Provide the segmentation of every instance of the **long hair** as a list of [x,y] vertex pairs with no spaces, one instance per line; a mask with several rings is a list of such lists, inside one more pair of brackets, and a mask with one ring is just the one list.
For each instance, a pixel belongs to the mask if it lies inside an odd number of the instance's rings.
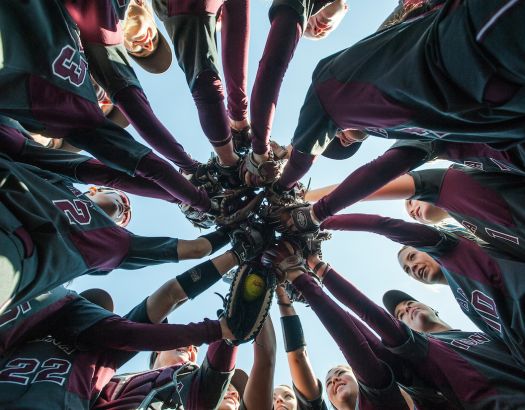
[[396,11],[392,16],[381,28],[384,29],[403,22],[409,19],[414,18],[431,10],[435,7],[431,2],[423,0],[408,0],[403,7]]

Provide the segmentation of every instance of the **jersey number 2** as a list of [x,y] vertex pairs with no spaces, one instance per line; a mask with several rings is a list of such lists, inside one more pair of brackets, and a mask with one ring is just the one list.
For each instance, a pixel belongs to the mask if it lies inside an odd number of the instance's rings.
[[88,225],[91,221],[91,215],[89,211],[89,207],[84,200],[77,199],[71,200],[56,200],[52,202],[68,217],[70,224]]

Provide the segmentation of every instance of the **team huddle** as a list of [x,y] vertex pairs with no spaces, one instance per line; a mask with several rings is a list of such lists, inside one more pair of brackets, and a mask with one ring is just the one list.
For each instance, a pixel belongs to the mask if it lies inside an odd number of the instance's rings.
[[[283,80],[301,39],[322,40],[343,24],[349,8],[345,0],[273,0],[269,8],[270,27],[251,93],[248,97],[248,50],[250,42],[250,0],[2,0],[0,12],[0,410],[94,409],[279,410],[525,409],[525,284],[525,160],[525,0],[402,0],[374,34],[316,63],[292,140],[272,141],[273,121]],[[461,310],[479,330],[475,332],[454,329],[432,307],[399,289],[385,290],[381,308],[322,258],[322,248],[334,230],[374,232],[402,245],[396,257],[403,272],[420,283],[449,287]],[[173,63],[173,52],[186,80],[204,136],[202,153],[215,152],[206,163],[192,157],[156,115],[134,69],[162,76]],[[115,269],[136,269],[211,256],[167,281],[123,316],[115,315],[112,296],[99,287],[76,293],[67,284],[82,275],[106,275]],[[171,202],[202,234],[194,239],[140,236],[126,229],[133,215],[129,194]],[[397,140],[384,154],[351,172],[341,183],[309,191],[301,182],[319,155],[338,162],[352,157],[369,137]],[[293,306],[300,302],[310,307],[347,360],[320,376],[313,371],[301,321]],[[179,324],[167,323],[167,316],[184,303],[197,306],[199,296],[223,279],[230,286],[215,319]],[[413,223],[373,214],[339,213],[354,203],[375,200],[402,199]],[[274,302],[278,306],[291,383],[273,386],[277,342],[269,310]],[[152,351],[148,370],[124,374],[118,371],[140,351]],[[239,344],[253,342],[253,365],[248,375],[236,361]],[[449,168],[416,169],[435,158],[453,162]],[[148,146],[136,140],[126,128],[132,126]],[[198,358],[199,345],[208,345],[205,358]],[[163,23],[167,37],[157,27],[156,20]],[[83,193],[75,184],[92,186]],[[215,317],[211,307],[202,314]]]

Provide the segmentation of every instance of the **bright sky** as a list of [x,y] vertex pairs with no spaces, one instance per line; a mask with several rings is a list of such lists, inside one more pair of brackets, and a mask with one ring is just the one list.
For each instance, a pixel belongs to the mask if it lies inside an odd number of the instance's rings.
[[[402,289],[437,309],[443,319],[456,329],[475,330],[474,325],[462,314],[449,289],[443,286],[422,285],[406,276],[397,264],[396,253],[400,246],[376,234],[337,232],[323,248],[324,259],[377,303],[381,303],[381,297],[386,290],[394,288]],[[290,143],[304,97],[311,80],[311,74],[320,59],[351,45],[374,31],[397,4],[396,0],[348,1],[350,10],[338,29],[327,38],[319,42],[301,40],[283,83],[272,133],[273,139],[284,145]],[[159,117],[192,156],[203,162],[209,158],[211,148],[200,127],[196,110],[182,72],[175,60],[168,72],[159,76],[149,74],[137,67],[136,71],[155,111]],[[109,291],[114,299],[117,313],[123,315],[168,280],[202,261],[186,261],[178,264],[168,264],[135,271],[114,270],[109,276],[82,277],[75,280],[70,287],[78,291],[93,287],[100,287]],[[192,240],[201,234],[182,215],[177,206],[157,200],[132,196],[133,218],[128,229],[137,234],[147,236],[169,236]],[[295,308],[302,321],[311,361],[317,377],[322,380],[330,367],[346,362],[340,351],[313,312],[303,305],[296,304]],[[376,158],[394,142],[370,137],[354,158],[344,161],[319,160],[308,175],[314,188],[339,182],[357,167]],[[220,300],[213,292],[227,293],[229,286],[221,281],[207,292],[176,310],[169,318],[170,323],[184,323],[201,321],[204,317],[215,318],[215,311],[222,306]],[[269,28],[267,13],[271,0],[251,0],[251,30],[249,86],[251,90]],[[275,384],[290,384],[291,380],[282,340],[279,312],[275,303],[271,310],[278,343]],[[348,212],[370,213],[407,219],[401,201],[387,202],[380,201],[355,205]],[[249,373],[253,359],[253,348],[251,344],[240,346],[237,365]],[[148,353],[141,353],[120,369],[119,373],[141,371],[147,368]],[[204,347],[199,354],[199,362],[204,360]],[[129,127],[129,131],[138,139],[137,134]]]

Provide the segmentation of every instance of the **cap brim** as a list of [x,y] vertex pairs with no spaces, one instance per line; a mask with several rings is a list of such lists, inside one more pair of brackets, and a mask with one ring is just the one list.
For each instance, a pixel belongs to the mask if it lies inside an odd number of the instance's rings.
[[157,47],[153,53],[146,57],[137,57],[133,55],[128,52],[128,55],[139,65],[145,70],[151,73],[155,74],[159,74],[167,71],[170,66],[172,62],[172,52],[170,47],[167,41],[160,31],[157,31],[159,39],[158,42]]
[[102,289],[96,288],[92,288],[84,291],[80,293],[80,296],[97,305],[102,307],[107,310],[113,312],[114,310],[114,305],[113,300],[110,294],[106,291]]
[[128,120],[125,116],[120,110],[117,106],[113,106],[111,110],[106,116],[106,118],[107,118],[118,125],[123,128],[126,128],[130,124]]
[[239,395],[242,399],[244,392],[245,388],[249,377],[248,376],[246,372],[245,373],[242,369],[236,368],[234,374],[230,382],[236,388],[239,393]]
[[387,310],[391,315],[395,317],[395,309],[398,304],[404,301],[419,301],[407,293],[399,290],[388,290],[383,296],[383,304]]
[[339,138],[335,137],[328,145],[326,149],[323,151],[322,156],[331,159],[338,160],[342,160],[347,159],[353,156],[357,152],[360,147],[362,143],[358,142],[353,143],[347,146],[342,145]]

